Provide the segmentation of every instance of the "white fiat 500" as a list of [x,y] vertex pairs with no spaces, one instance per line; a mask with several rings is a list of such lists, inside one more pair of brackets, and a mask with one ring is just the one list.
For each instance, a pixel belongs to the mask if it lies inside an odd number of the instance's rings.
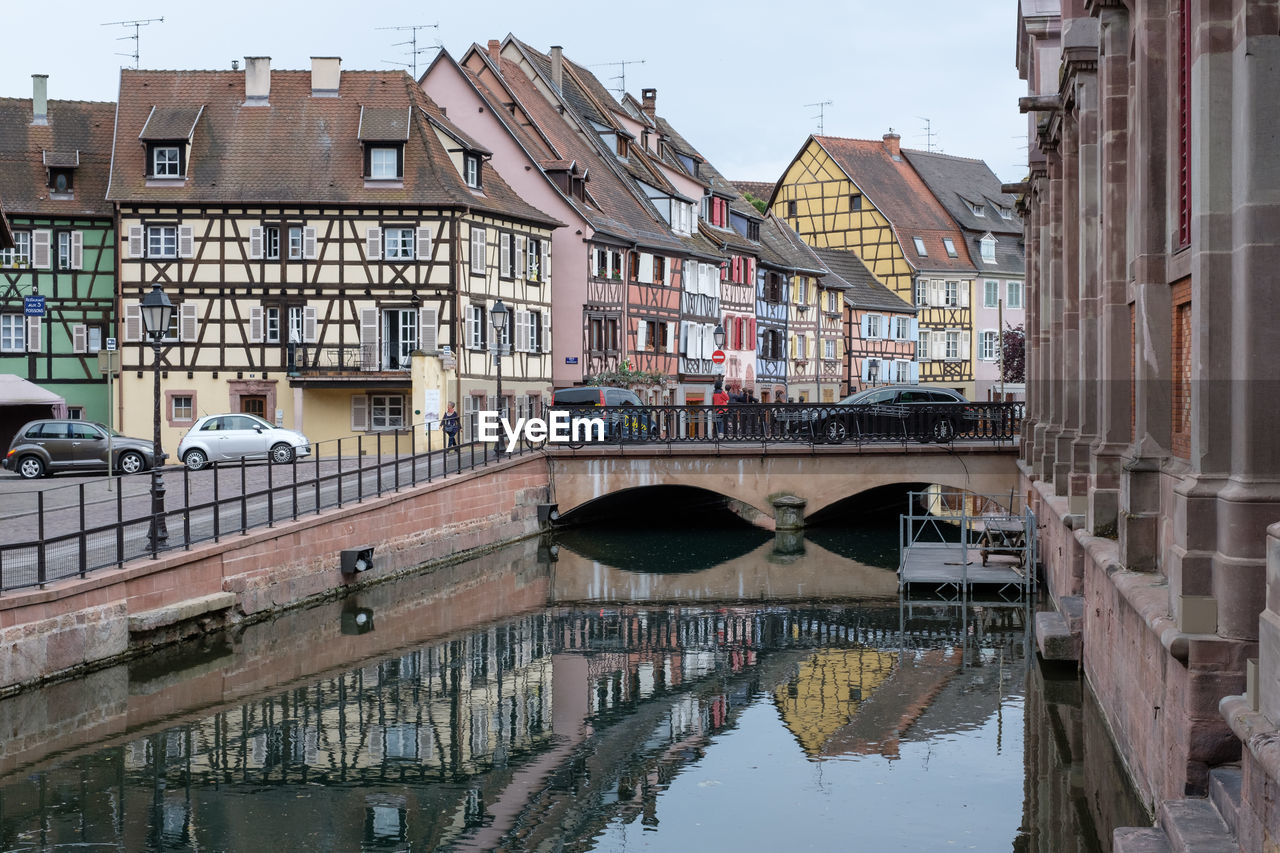
[[177,455],[190,470],[198,470],[211,463],[244,459],[267,459],[276,464],[286,464],[309,455],[311,451],[308,439],[299,432],[276,427],[259,417],[249,414],[205,415],[197,420],[181,441]]

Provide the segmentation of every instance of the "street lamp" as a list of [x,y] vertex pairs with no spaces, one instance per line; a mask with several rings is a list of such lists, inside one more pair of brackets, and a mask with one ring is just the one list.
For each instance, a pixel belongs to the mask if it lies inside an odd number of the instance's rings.
[[141,316],[144,332],[151,337],[153,346],[153,458],[151,483],[152,516],[148,535],[154,560],[162,541],[167,540],[167,526],[164,500],[165,488],[161,471],[164,459],[161,443],[161,404],[160,379],[161,341],[170,324],[174,307],[158,282],[154,282],[152,291],[145,296],[141,303]]
[[717,324],[713,331],[713,339],[717,349],[722,349],[724,345],[726,336],[725,330],[722,324]]
[[490,311],[490,320],[494,333],[494,362],[496,367],[498,408],[499,419],[501,419],[505,410],[504,400],[502,392],[502,369],[503,339],[510,317],[510,311],[499,298]]
[[867,367],[869,385],[873,386],[877,383],[880,364],[880,359],[869,359]]

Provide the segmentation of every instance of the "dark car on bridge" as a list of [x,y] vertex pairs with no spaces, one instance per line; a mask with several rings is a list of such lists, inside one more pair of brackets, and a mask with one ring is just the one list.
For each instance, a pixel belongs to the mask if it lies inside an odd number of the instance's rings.
[[109,457],[112,470],[130,474],[149,469],[153,463],[153,441],[127,437],[101,424],[75,419],[42,419],[27,423],[17,432],[3,461],[3,466],[29,480],[59,472],[107,471]]
[[894,385],[863,390],[842,399],[832,406],[815,410],[819,434],[829,443],[841,443],[850,438],[862,440],[888,439],[946,443],[952,441],[958,432],[967,429],[967,423],[977,418],[975,411],[964,396],[950,389],[910,385]]
[[[644,403],[635,392],[628,389],[610,387],[581,386],[557,389],[553,393],[551,409],[569,410],[571,417],[603,417],[605,425],[605,440],[609,442],[623,440],[644,440],[657,435],[657,425],[650,412],[629,413],[625,410],[630,407],[645,407]],[[607,411],[603,414],[591,410],[607,406]]]

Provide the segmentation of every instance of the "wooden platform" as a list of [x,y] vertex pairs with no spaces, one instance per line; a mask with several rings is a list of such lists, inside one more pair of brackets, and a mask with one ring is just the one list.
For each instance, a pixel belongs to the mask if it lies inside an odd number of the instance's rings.
[[912,584],[925,584],[967,586],[1027,586],[1027,581],[1019,558],[1000,554],[990,554],[986,567],[982,563],[981,548],[971,545],[967,551],[967,565],[965,565],[966,552],[959,543],[917,543],[908,546],[903,553],[899,577],[900,586],[905,587]]

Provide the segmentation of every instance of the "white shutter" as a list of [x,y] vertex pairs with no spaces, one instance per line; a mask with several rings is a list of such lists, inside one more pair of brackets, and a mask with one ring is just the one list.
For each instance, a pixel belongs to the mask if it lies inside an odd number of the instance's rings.
[[416,258],[420,261],[426,261],[431,259],[432,249],[432,228],[424,226],[416,228],[416,245],[415,250]]
[[636,338],[637,342],[637,350],[643,351],[646,347],[647,327],[647,322],[643,320],[638,321]]
[[669,258],[665,258],[663,265],[663,285],[670,287],[671,272],[674,259]]
[[970,292],[971,282],[965,281],[960,281],[957,286],[958,288],[958,295],[959,307],[970,307]]
[[550,284],[551,276],[551,240],[549,237],[541,241],[541,265],[540,280]]
[[144,254],[144,231],[142,226],[138,225],[131,225],[128,230],[128,256],[133,259],[142,258]]
[[961,332],[960,337],[960,347],[959,358],[964,361],[970,360],[972,355],[971,350],[971,333],[966,330]]
[[515,239],[516,250],[515,251],[515,277],[524,277],[526,270],[526,253],[527,249],[525,236],[517,235]]
[[377,370],[378,365],[378,312],[376,308],[361,308],[360,316],[361,369],[365,371]]
[[910,318],[908,321],[908,329],[909,327],[908,336],[911,341],[917,341],[919,334],[919,322],[917,318]]
[[72,348],[74,353],[84,353],[87,349],[87,326],[83,324],[73,324],[72,331],[73,344]]
[[351,402],[351,427],[352,431],[365,431],[369,429],[369,403],[368,398],[365,394],[352,395]]
[[683,262],[683,289],[685,292],[694,293],[698,292],[698,285],[696,280],[697,268],[697,264],[689,259]]
[[860,321],[861,337],[864,341],[869,338],[869,315],[864,313]]
[[439,331],[438,308],[420,308],[420,323],[419,346],[425,352],[430,353],[438,351],[439,347],[438,342]]
[[710,359],[715,350],[714,333],[715,323],[704,324],[703,330],[704,352],[703,358]]
[[198,307],[196,303],[191,301],[187,301],[180,304],[179,341],[194,342],[198,336]]
[[42,351],[42,317],[25,317],[26,335],[26,352],[38,353]]
[[126,342],[136,342],[142,340],[141,305],[137,302],[129,302],[124,304],[124,318],[123,337]]
[[642,252],[639,256],[639,278],[641,282],[650,283],[653,281],[653,257],[651,254]]
[[259,343],[263,341],[264,335],[264,308],[261,306],[250,306],[250,316],[249,343]]
[[928,285],[928,304],[933,307],[938,307],[945,304],[945,286],[943,281],[939,280],[929,280]]
[[500,234],[499,238],[500,256],[500,277],[511,277],[512,272],[511,244],[513,239],[513,235],[507,234]]
[[303,311],[303,343],[315,343],[317,340],[317,308],[313,306],[304,306]]
[[514,312],[515,333],[514,338],[514,347],[516,352],[527,352],[529,348],[528,321],[528,312],[516,308]]
[[194,255],[194,235],[193,226],[187,225],[180,225],[178,228],[178,257],[183,258],[192,258]]
[[79,270],[83,268],[83,232],[77,230],[71,232],[71,252],[70,265],[72,269]]
[[861,380],[864,384],[869,381],[869,363],[871,359],[864,357],[861,364]]
[[941,360],[945,358],[946,352],[946,335],[945,331],[930,331],[930,358]]
[[910,363],[910,378],[909,380],[911,384],[918,384],[919,380],[919,363],[914,361]]
[[549,305],[543,311],[541,316],[542,330],[542,353],[550,353],[552,350],[551,321],[551,310]]
[[261,259],[263,255],[263,236],[264,228],[255,226],[249,228],[249,259],[254,260]]
[[379,227],[369,227],[366,232],[366,256],[367,260],[380,260],[382,256],[382,229]]
[[32,232],[32,268],[47,269],[52,266],[51,249],[51,238],[52,232],[48,230],[37,230]]
[[667,353],[676,353],[678,344],[676,332],[676,324],[673,320],[666,323],[667,331]]
[[474,306],[467,306],[465,318],[464,341],[464,346],[469,349],[478,349],[475,342],[478,331],[477,328],[477,318]]
[[592,277],[600,277],[599,263],[600,259],[600,254],[599,250],[590,249],[589,251],[591,266],[591,273]]
[[303,255],[304,259],[316,259],[317,255],[317,230],[313,227],[305,227],[303,230]]

